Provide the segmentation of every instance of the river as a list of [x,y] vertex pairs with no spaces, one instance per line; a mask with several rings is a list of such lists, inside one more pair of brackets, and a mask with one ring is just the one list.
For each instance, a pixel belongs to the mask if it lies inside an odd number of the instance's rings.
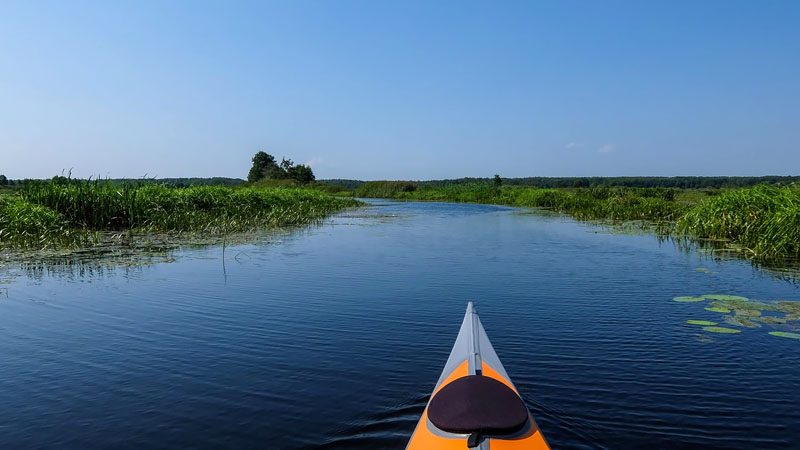
[[766,332],[791,328],[767,325],[735,334],[707,333],[686,319],[720,320],[720,314],[704,310],[704,303],[676,303],[672,297],[726,293],[762,300],[800,300],[800,288],[738,260],[718,261],[652,237],[613,234],[560,216],[490,205],[373,201],[372,206],[343,213],[316,227],[275,234],[257,244],[231,246],[221,247],[191,248],[174,252],[175,262],[101,269],[70,266],[32,270],[12,269],[0,295],[0,448],[252,448],[403,449],[453,345],[468,299],[474,302],[494,347],[552,448],[800,448],[800,341],[770,335]]

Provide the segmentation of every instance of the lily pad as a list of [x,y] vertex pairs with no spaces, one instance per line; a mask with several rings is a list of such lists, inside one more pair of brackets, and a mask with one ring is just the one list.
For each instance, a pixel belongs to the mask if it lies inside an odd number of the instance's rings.
[[701,320],[693,320],[691,319],[686,321],[688,324],[697,325],[707,326],[711,326],[718,325],[716,324],[718,323],[709,321]]
[[695,269],[696,271],[705,273],[709,274],[713,274],[714,272],[704,267],[700,267]]
[[746,302],[750,300],[745,297],[730,295],[720,295],[714,294],[712,295],[703,295],[704,298],[712,300],[731,301],[742,301]]
[[705,326],[702,330],[709,332],[725,334],[732,334],[739,333],[742,331],[740,330],[730,328],[714,326]]
[[673,298],[674,301],[679,302],[698,302],[703,301],[706,299],[703,297],[681,296]]
[[761,316],[761,311],[752,309],[737,309],[736,311],[736,315],[741,316]]
[[773,332],[769,332],[768,334],[775,336],[783,337],[787,338],[796,339],[800,340],[800,334],[796,333],[788,332],[775,331]]
[[705,310],[714,312],[723,313],[730,313],[730,310],[726,308],[717,306],[712,306],[710,307],[706,307]]
[[749,328],[760,328],[761,326],[760,324],[747,317],[741,316],[724,316],[724,322],[731,325],[744,327]]

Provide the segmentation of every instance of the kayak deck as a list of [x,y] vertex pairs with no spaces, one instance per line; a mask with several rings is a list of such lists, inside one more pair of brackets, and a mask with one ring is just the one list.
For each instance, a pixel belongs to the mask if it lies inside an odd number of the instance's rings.
[[[487,336],[472,302],[469,302],[458,336],[438,382],[407,446],[407,450],[436,449],[478,449],[483,450],[550,449],[543,436],[524,404],[494,350]],[[525,417],[519,418],[519,404],[524,410]],[[478,379],[484,376],[491,379]],[[504,405],[497,402],[509,402]]]

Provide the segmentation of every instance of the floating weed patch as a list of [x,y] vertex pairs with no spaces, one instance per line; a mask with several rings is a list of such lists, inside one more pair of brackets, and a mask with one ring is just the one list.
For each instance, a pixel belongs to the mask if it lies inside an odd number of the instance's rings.
[[723,308],[731,310],[747,310],[770,311],[776,311],[779,309],[774,305],[768,304],[763,302],[736,300],[724,300],[720,301],[713,301],[710,306]]
[[791,320],[787,317],[769,316],[762,316],[760,317],[752,317],[751,320],[766,324],[775,325],[784,324]]
[[737,309],[736,311],[736,315],[739,316],[760,316],[762,315],[761,311],[753,309]]
[[776,304],[778,310],[785,313],[795,315],[800,315],[800,301],[777,301]]
[[694,325],[711,326],[718,325],[716,324],[718,323],[709,321],[701,320],[695,320],[692,319],[685,321],[689,324]]
[[712,306],[710,307],[706,307],[705,310],[713,312],[722,313],[726,313],[724,314],[730,313],[730,310],[726,308],[718,306]]
[[776,331],[772,331],[774,332],[769,332],[768,334],[775,336],[788,338],[800,340],[800,334],[798,333],[786,332]]
[[680,297],[674,297],[673,300],[677,302],[698,302],[703,301],[706,299],[703,297],[679,296]]
[[705,331],[714,333],[727,334],[732,334],[739,333],[742,331],[740,330],[725,327],[713,326],[704,326],[702,329]]
[[716,273],[712,271],[707,268],[704,267],[700,267],[695,269],[696,271],[708,274],[713,274]]
[[759,328],[762,326],[756,322],[749,318],[741,316],[724,316],[723,321],[728,324],[735,326],[739,326],[749,328]]

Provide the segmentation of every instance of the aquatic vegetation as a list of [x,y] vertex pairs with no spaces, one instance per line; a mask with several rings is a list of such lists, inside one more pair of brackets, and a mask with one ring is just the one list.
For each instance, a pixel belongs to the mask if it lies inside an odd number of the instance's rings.
[[790,321],[789,317],[767,316],[762,316],[760,317],[751,317],[750,320],[756,321],[761,323],[773,325],[784,324]]
[[800,314],[800,301],[777,301],[776,306],[779,311],[784,312],[790,314]]
[[704,267],[700,267],[695,269],[696,271],[708,274],[713,274],[716,273],[712,271],[707,268]]
[[723,319],[725,323],[731,325],[744,327],[751,328],[760,328],[761,325],[747,317],[741,316],[734,316],[726,315]]
[[244,232],[267,228],[314,223],[333,212],[361,204],[353,199],[334,197],[315,189],[287,188],[235,188],[219,186],[199,186],[184,188],[175,188],[154,184],[113,183],[100,180],[89,181],[64,178],[46,182],[28,181],[17,196],[0,200],[0,247],[43,247],[53,245],[88,245],[96,241],[96,233],[108,231],[153,233],[157,232],[196,233],[207,235],[223,235],[234,232]]
[[728,334],[732,334],[739,333],[742,331],[740,330],[725,327],[713,326],[707,326],[702,328],[705,331],[715,333]]
[[[758,301],[752,301],[743,296],[713,294],[700,297],[675,297],[674,301],[693,302],[703,300],[713,299],[710,306],[703,308],[711,312],[724,313],[723,320],[726,324],[738,327],[753,328],[760,328],[764,325],[791,325],[796,321],[800,321],[800,302],[783,300],[770,303]],[[704,330],[712,332],[725,333],[739,332],[738,330],[728,331],[719,330],[733,330],[725,327],[714,327],[715,323],[701,320],[687,320],[688,324],[705,325]],[[762,311],[768,311],[771,315],[764,315]],[[772,332],[769,334],[782,333],[786,332]]]
[[362,184],[355,190],[355,196],[365,198],[393,198],[398,195],[403,193],[416,191],[418,187],[418,183],[411,181],[370,181]]
[[707,343],[714,342],[714,339],[704,334],[696,334],[695,336],[698,341],[703,343]]
[[772,332],[767,333],[774,336],[775,336],[788,338],[800,340],[800,333],[784,332],[778,331],[774,331]]
[[712,295],[703,295],[702,297],[706,299],[713,300],[736,302],[738,301],[745,302],[749,301],[749,299],[745,297],[738,296],[732,295],[719,295],[716,294]]
[[712,307],[719,307],[732,310],[748,310],[771,311],[778,311],[778,306],[762,302],[746,300],[723,300],[721,301],[713,301],[711,304]]
[[690,319],[686,321],[689,324],[696,325],[711,326],[718,325],[716,324],[718,323],[704,320],[696,320]]
[[673,300],[677,302],[698,302],[703,301],[706,299],[703,297],[679,296],[680,297],[674,297]]
[[800,191],[789,187],[777,187],[765,185],[760,185],[750,188],[728,190],[697,204],[678,220],[677,227],[679,232],[700,237],[724,240],[739,246],[749,256],[759,259],[768,259],[800,256]]

